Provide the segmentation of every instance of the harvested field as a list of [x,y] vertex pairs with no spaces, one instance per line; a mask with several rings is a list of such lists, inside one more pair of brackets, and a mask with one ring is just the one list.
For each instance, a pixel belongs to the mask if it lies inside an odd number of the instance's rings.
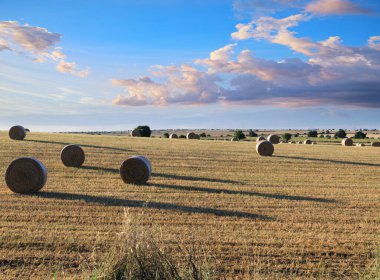
[[[124,221],[124,211],[140,216],[141,226],[147,229],[158,228],[163,242],[169,247],[180,242],[186,246],[195,246],[211,254],[218,265],[218,277],[256,279],[339,278],[356,279],[374,272],[376,253],[379,247],[380,179],[380,149],[367,146],[360,149],[335,145],[277,145],[273,157],[260,157],[255,151],[256,142],[204,141],[173,141],[169,139],[59,134],[30,134],[25,141],[10,141],[7,132],[0,132],[0,170],[2,177],[10,162],[18,157],[33,157],[38,159],[48,168],[48,180],[41,192],[35,195],[21,195],[12,193],[6,186],[3,179],[0,191],[1,206],[0,225],[0,279],[46,278],[71,279],[87,279],[108,256],[120,234]],[[123,160],[134,155],[146,155],[152,163],[152,175],[147,185],[126,185],[120,178],[118,169]],[[60,162],[60,150],[69,143],[77,143],[86,150],[86,161],[81,168],[67,168]]]

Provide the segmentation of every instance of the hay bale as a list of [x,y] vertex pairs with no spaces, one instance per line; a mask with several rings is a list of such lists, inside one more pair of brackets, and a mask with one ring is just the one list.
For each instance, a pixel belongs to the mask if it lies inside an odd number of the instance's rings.
[[188,134],[187,132],[186,138],[189,139],[194,139],[198,140],[200,139],[200,135],[196,134],[193,132],[189,132]]
[[146,157],[142,156],[134,156],[129,158],[122,163],[120,167],[120,175],[124,183],[129,184],[145,184],[149,180],[151,173],[152,169],[150,161]]
[[380,147],[380,142],[372,142],[371,145],[373,147]]
[[68,167],[79,167],[84,163],[85,159],[85,154],[83,150],[79,145],[72,144],[64,147],[61,152],[61,159],[63,164]]
[[298,141],[297,144],[303,144],[303,142],[302,141]]
[[258,138],[257,136],[256,142],[259,142],[265,140],[267,139],[263,136],[259,136]]
[[343,139],[341,143],[342,143],[343,146],[353,146],[353,140],[350,138],[347,138]]
[[170,134],[169,136],[169,139],[178,139],[178,135],[173,133],[174,134]]
[[316,142],[312,142],[312,145],[316,145],[318,143]]
[[25,129],[26,132],[30,132],[30,129],[26,128]]
[[230,139],[232,140],[230,141],[238,141],[240,140],[236,137],[234,137]]
[[141,133],[140,130],[136,129],[135,129],[131,131],[130,135],[133,137],[141,137]]
[[36,159],[32,158],[23,157],[15,160],[9,165],[6,171],[5,178],[6,183],[10,190],[16,193],[35,193],[39,191],[45,184],[47,180],[47,171],[45,167],[41,162]]
[[280,140],[280,137],[277,135],[269,135],[268,137],[268,141],[272,143],[273,144],[278,144]]
[[9,137],[14,140],[23,140],[26,136],[26,131],[24,127],[20,125],[16,125],[16,126],[11,127],[9,131]]
[[362,147],[366,145],[363,143],[357,143],[356,146],[358,147]]
[[312,141],[308,139],[303,142],[303,143],[307,145],[313,144],[312,143]]
[[256,149],[257,153],[261,156],[272,156],[272,155],[274,152],[274,147],[272,143],[266,140],[262,140],[256,144]]

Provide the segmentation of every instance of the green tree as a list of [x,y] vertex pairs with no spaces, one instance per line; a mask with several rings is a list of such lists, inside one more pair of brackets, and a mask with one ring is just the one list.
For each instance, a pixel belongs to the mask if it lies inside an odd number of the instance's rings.
[[149,126],[145,125],[141,125],[135,128],[136,129],[140,131],[141,137],[150,137],[151,135],[151,130]]
[[292,137],[292,134],[289,133],[285,133],[282,137],[285,141],[289,141]]
[[356,132],[353,138],[358,139],[365,139],[367,134],[366,134],[361,131],[357,131],[359,132]]
[[241,131],[243,130],[237,130],[236,132],[235,130],[234,137],[235,137],[239,139],[239,140],[244,139],[246,138],[245,134]]
[[309,137],[318,137],[318,132],[316,130],[312,130],[308,132],[307,135]]
[[248,136],[251,137],[257,137],[258,136],[257,133],[255,133],[251,128],[248,132]]
[[203,133],[200,133],[200,137],[206,137],[206,133],[205,132],[201,132]]
[[343,129],[339,129],[339,131],[335,133],[335,137],[338,138],[345,138],[347,134],[346,133]]

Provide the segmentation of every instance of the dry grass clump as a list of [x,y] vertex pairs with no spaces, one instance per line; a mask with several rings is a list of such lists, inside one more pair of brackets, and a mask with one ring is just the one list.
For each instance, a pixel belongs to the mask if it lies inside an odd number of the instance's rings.
[[308,139],[303,142],[303,143],[309,145],[313,143],[310,139]]
[[272,143],[268,141],[264,140],[259,142],[256,145],[256,149],[257,153],[261,156],[272,156],[272,155],[274,151],[274,147]]
[[141,133],[139,129],[135,129],[131,131],[130,135],[133,137],[141,137]]
[[165,279],[188,280],[201,280],[216,279],[216,275],[215,262],[208,252],[181,244],[178,239],[174,245],[169,246],[163,242],[160,230],[157,228],[145,226],[141,224],[139,218],[131,219],[128,212],[124,210],[125,219],[122,231],[118,235],[114,246],[108,254],[103,262],[95,272],[91,279],[118,280],[118,279],[133,280],[139,279],[144,280]]
[[178,139],[178,135],[174,133],[172,134],[170,134],[169,137],[171,139]]
[[267,139],[263,136],[259,136],[258,138],[257,136],[256,142],[259,142],[265,140]]
[[380,142],[372,142],[371,145],[373,147],[380,147]]
[[353,146],[353,140],[350,138],[347,138],[343,139],[341,143],[343,147],[344,146]]
[[268,137],[268,141],[272,143],[273,144],[278,144],[280,140],[280,137],[278,135],[272,134],[274,135],[269,135]]
[[83,150],[79,145],[72,144],[64,147],[61,151],[61,159],[63,164],[68,167],[81,167],[85,160],[85,154]]
[[189,132],[188,134],[187,132],[186,138],[189,139],[193,139],[198,140],[200,139],[200,135],[196,134],[193,132]]
[[146,157],[142,156],[133,156],[124,161],[121,165],[119,171],[121,177],[123,181],[127,184],[144,184],[150,179],[152,169],[150,161]]
[[9,137],[13,140],[23,140],[26,136],[26,131],[24,127],[20,125],[16,125],[16,126],[11,127],[9,131]]
[[8,167],[5,174],[5,179],[6,183],[10,190],[16,193],[21,193],[25,194],[38,192],[45,184],[47,180],[47,171],[45,167],[39,160],[32,158],[22,157],[24,158],[19,158],[13,161]]

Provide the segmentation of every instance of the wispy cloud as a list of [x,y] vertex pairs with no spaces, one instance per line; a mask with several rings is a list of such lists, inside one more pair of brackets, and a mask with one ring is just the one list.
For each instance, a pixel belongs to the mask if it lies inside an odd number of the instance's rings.
[[21,25],[16,21],[2,21],[0,24],[0,51],[8,50],[20,54],[26,53],[32,56],[33,61],[41,63],[48,60],[53,61],[58,61],[57,70],[63,73],[69,73],[80,77],[84,77],[88,75],[88,69],[80,71],[76,71],[76,62],[65,62],[66,56],[63,52],[61,47],[55,46],[60,42],[62,35],[57,33],[51,32],[45,28],[27,25]]

